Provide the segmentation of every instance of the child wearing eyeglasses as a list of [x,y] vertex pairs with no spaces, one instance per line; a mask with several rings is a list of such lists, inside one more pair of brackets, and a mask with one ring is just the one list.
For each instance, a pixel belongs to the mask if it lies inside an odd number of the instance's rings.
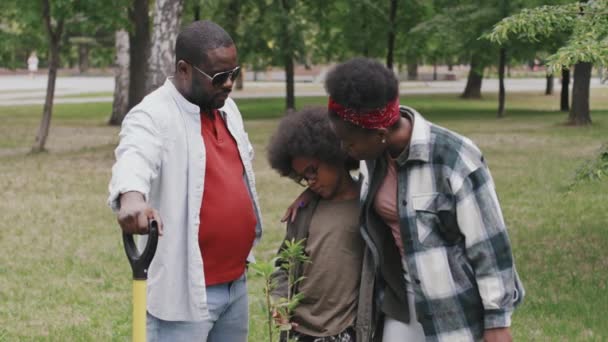
[[[362,275],[369,274],[364,268],[364,244],[359,231],[359,186],[349,173],[359,165],[342,150],[339,141],[331,129],[326,108],[310,108],[289,115],[282,119],[268,146],[268,157],[271,167],[281,174],[312,190],[312,200],[298,212],[296,219],[288,224],[285,239],[279,249],[279,254],[287,241],[305,239],[305,252],[310,262],[300,263],[292,270],[294,279],[305,278],[296,284],[293,293],[303,293],[303,299],[293,312],[291,337],[298,341],[330,342],[337,341],[344,342],[360,340],[357,336],[366,336],[371,320],[371,296],[360,298],[360,290],[372,292],[365,287],[373,281],[362,281]],[[287,271],[281,269],[272,274],[276,287],[273,294],[274,298],[287,297]],[[284,333],[282,339],[288,337]]]

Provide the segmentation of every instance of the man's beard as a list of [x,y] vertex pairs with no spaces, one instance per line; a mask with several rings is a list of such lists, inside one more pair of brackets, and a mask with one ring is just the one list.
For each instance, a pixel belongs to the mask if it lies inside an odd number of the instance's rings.
[[211,105],[209,100],[206,96],[202,86],[197,78],[192,78],[191,87],[190,101],[200,107],[201,111],[210,109]]

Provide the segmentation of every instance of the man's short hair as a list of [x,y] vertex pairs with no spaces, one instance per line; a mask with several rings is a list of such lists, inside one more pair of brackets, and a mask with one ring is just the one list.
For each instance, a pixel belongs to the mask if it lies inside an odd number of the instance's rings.
[[210,21],[207,20],[203,21],[195,21],[184,28],[177,36],[175,49],[176,59],[176,64],[180,59],[197,66],[207,61],[207,52],[214,49],[222,47],[228,47],[235,44],[229,34],[220,26]]

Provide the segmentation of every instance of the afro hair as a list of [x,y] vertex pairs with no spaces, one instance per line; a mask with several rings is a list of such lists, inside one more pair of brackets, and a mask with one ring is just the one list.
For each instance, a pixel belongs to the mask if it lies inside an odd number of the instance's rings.
[[397,96],[399,83],[394,73],[376,60],[358,57],[337,65],[328,74],[325,81],[325,88],[331,98],[336,102],[348,108],[363,112],[383,107]]
[[292,165],[292,159],[299,157],[311,157],[334,166],[343,166],[347,170],[352,170],[358,168],[358,162],[351,158],[343,151],[339,140],[331,128],[326,108],[312,107],[285,116],[280,122],[268,145],[268,159],[271,166],[282,176],[295,177]]

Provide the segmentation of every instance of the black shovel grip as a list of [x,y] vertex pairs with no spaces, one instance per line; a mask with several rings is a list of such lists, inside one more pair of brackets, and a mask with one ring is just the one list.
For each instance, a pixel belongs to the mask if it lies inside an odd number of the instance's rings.
[[124,248],[133,272],[133,280],[146,280],[148,268],[153,258],[156,251],[158,240],[158,224],[156,220],[150,220],[149,223],[148,237],[146,245],[142,253],[140,255],[132,235],[123,232],[123,242]]

